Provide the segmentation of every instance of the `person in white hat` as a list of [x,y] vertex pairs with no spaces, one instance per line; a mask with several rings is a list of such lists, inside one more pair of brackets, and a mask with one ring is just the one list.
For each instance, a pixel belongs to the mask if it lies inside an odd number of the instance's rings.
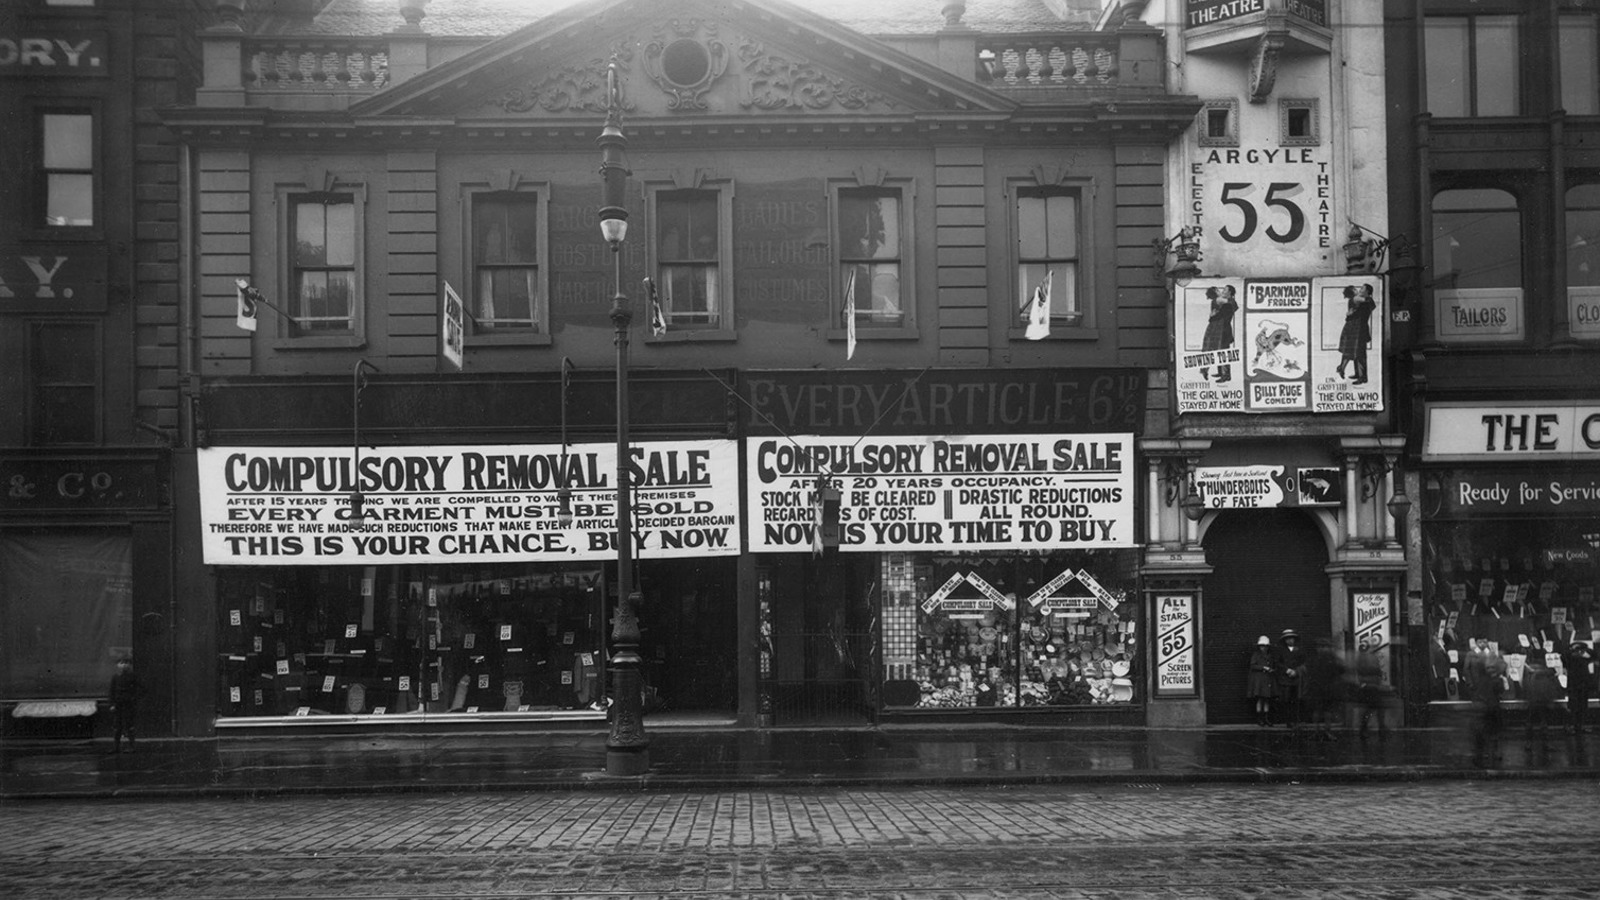
[[1247,698],[1253,701],[1257,724],[1262,727],[1270,725],[1271,705],[1276,692],[1276,682],[1274,672],[1276,658],[1269,637],[1261,635],[1250,657],[1247,685]]

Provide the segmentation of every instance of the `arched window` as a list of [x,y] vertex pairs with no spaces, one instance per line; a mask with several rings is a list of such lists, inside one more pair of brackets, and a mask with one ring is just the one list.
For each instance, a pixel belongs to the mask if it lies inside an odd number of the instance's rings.
[[1600,339],[1600,184],[1584,184],[1571,187],[1566,194],[1566,230],[1567,252],[1566,285],[1569,333],[1575,338]]
[[1444,190],[1433,197],[1433,278],[1436,337],[1450,343],[1519,340],[1525,335],[1522,280],[1522,231],[1516,196],[1504,190],[1473,188]]

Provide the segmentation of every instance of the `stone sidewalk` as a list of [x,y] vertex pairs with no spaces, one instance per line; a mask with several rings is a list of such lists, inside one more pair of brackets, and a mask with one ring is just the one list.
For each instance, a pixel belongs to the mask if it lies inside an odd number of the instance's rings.
[[1600,735],[1575,736],[1552,732],[1545,744],[1526,745],[1518,728],[1501,737],[1501,760],[1486,767],[1474,764],[1470,737],[1462,727],[1407,729],[1362,739],[1346,730],[1325,741],[1307,732],[1239,726],[1165,730],[1132,728],[1012,727],[990,724],[968,726],[880,726],[830,729],[741,729],[678,725],[649,727],[651,770],[644,776],[617,779],[604,774],[606,733],[597,729],[519,733],[337,736],[311,735],[140,742],[136,753],[111,754],[107,742],[0,744],[0,798],[176,796],[192,795],[573,789],[598,790],[700,789],[792,785],[937,785],[1018,783],[1337,782],[1505,778],[1595,778],[1600,775]]

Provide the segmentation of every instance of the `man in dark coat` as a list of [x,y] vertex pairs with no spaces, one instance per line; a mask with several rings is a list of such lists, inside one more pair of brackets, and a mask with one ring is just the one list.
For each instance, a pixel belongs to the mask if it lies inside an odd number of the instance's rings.
[[1296,728],[1302,720],[1302,696],[1304,671],[1308,656],[1301,646],[1298,634],[1292,629],[1285,629],[1279,637],[1275,670],[1277,677],[1277,696],[1282,722]]
[[1568,732],[1578,735],[1584,734],[1588,705],[1595,692],[1596,682],[1595,666],[1596,656],[1591,642],[1573,640],[1568,646],[1563,656],[1563,666],[1566,672],[1567,686]]
[[123,658],[116,663],[116,671],[111,680],[108,692],[108,699],[111,707],[114,736],[114,752],[120,753],[122,738],[126,735],[130,753],[134,750],[134,730],[139,696],[142,692],[138,676],[133,670],[131,659]]

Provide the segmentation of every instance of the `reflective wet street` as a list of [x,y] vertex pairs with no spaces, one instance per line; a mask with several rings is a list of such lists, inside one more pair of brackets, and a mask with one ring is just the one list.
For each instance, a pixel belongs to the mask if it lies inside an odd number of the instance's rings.
[[1133,898],[1593,898],[1600,883],[1600,783],[1590,779],[1506,779],[1367,784],[1181,785],[1142,784],[823,788],[694,792],[566,791],[199,798],[186,800],[24,800],[0,806],[0,896],[19,898],[433,898],[452,897]]

